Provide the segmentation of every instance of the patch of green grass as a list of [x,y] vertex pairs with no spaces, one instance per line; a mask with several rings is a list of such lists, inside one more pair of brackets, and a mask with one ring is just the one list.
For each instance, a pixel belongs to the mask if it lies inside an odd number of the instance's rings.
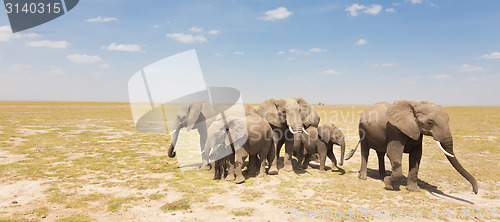
[[79,214],[75,214],[68,217],[62,218],[56,221],[59,222],[87,222],[96,221],[96,220],[87,215]]
[[155,193],[150,195],[149,194],[148,199],[153,200],[158,200],[162,199],[165,195],[157,193]]
[[114,198],[112,199],[107,202],[107,208],[109,211],[116,212],[120,210],[127,210],[129,206],[130,207],[133,202],[138,200],[142,198],[132,197],[128,197]]
[[48,215],[49,210],[48,207],[44,206],[42,207],[40,207],[29,211],[28,213],[31,214],[38,216]]
[[231,211],[232,214],[236,216],[252,216],[255,210],[254,208],[250,208],[246,207],[246,208],[237,209],[236,211],[236,209]]
[[241,200],[241,201],[246,202],[252,202],[258,200],[259,200],[263,197],[264,193],[264,192],[254,189],[246,189],[242,191],[239,196]]
[[209,205],[211,206],[206,206],[205,209],[210,210],[221,210],[225,208],[225,206],[221,205]]
[[189,201],[186,199],[182,199],[169,203],[167,203],[159,208],[164,212],[176,211],[183,210],[187,210],[191,207]]
[[66,193],[62,191],[58,188],[57,187],[53,187],[44,191],[44,193],[48,195],[48,201],[52,203],[56,203],[61,204],[66,202],[67,200],[68,202],[68,197],[72,196],[75,194],[73,193]]

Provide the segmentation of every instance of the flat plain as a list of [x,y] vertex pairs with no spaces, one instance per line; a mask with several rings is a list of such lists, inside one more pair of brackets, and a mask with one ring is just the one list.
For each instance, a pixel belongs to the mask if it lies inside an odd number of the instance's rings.
[[[383,188],[383,182],[379,180],[376,153],[371,151],[368,166],[368,180],[357,179],[360,162],[360,150],[337,171],[319,172],[317,163],[312,162],[309,169],[257,178],[247,175],[248,179],[242,184],[212,179],[213,175],[207,171],[195,170],[181,171],[176,158],[169,158],[166,151],[171,140],[164,135],[149,135],[136,132],[128,103],[18,102],[0,102],[0,221],[247,221],[305,221],[299,217],[310,216],[307,221],[373,220],[400,219],[420,221],[436,217],[443,220],[472,219],[487,221],[500,218],[500,175],[499,166],[500,107],[445,107],[450,116],[450,125],[454,140],[456,154],[460,162],[479,182],[479,194],[473,194],[471,186],[451,165],[430,137],[424,137],[424,149],[419,174],[421,192],[410,192],[405,189],[406,178],[402,179],[399,191],[388,191]],[[360,115],[365,106],[336,106],[323,105],[314,107],[321,113],[321,124],[335,123],[346,134],[347,152],[355,146],[359,139],[357,128]],[[403,174],[408,174],[408,159],[405,153],[403,164]],[[339,147],[333,147],[336,158],[340,158]],[[390,170],[389,162],[386,158],[386,169]]]

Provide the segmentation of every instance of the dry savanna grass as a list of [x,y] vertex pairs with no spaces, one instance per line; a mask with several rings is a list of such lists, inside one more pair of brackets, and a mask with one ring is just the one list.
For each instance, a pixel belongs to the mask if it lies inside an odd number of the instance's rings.
[[[307,211],[331,210],[330,217],[336,220],[335,213],[363,209],[365,213],[353,216],[355,220],[371,220],[375,211],[410,212],[423,212],[424,219],[428,217],[429,210],[439,210],[438,219],[454,220],[453,216],[466,219],[473,217],[480,220],[488,220],[499,216],[500,196],[498,189],[500,179],[499,166],[500,107],[445,107],[451,118],[450,124],[455,142],[455,152],[461,163],[479,182],[479,194],[473,195],[471,185],[456,172],[430,138],[424,138],[424,152],[419,173],[421,192],[410,192],[405,189],[405,177],[401,182],[400,191],[388,191],[383,188],[383,184],[378,178],[376,155],[372,150],[369,160],[368,180],[357,179],[360,162],[359,151],[336,172],[328,171],[320,174],[316,163],[306,171],[284,172],[259,179],[248,175],[245,183],[238,185],[231,182],[212,180],[213,175],[208,172],[197,170],[179,171],[177,159],[167,157],[168,139],[163,135],[150,135],[138,133],[135,129],[128,104],[118,103],[0,102],[0,221],[112,221],[123,220],[172,221],[176,220],[193,221],[247,220],[296,221],[291,217],[308,216]],[[345,132],[348,151],[358,142],[357,123],[364,106],[314,106],[321,113],[322,123],[334,123]],[[408,163],[406,155],[403,167],[405,176],[408,169]],[[339,157],[339,147],[334,147],[335,156]],[[460,211],[469,208],[475,211],[474,215],[469,211]],[[480,207],[483,214],[477,214]],[[390,169],[388,159],[386,169]]]

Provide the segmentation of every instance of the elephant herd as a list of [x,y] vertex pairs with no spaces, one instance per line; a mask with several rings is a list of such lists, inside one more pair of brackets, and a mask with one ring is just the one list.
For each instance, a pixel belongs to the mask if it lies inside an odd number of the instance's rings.
[[[242,105],[245,115],[236,115],[238,109],[229,108],[216,116],[212,116],[213,110],[208,103],[196,102],[181,105],[178,109],[172,135],[172,141],[168,150],[169,157],[175,157],[174,149],[181,129],[185,127],[189,130],[197,129],[200,135],[200,144],[204,169],[210,169],[209,160],[216,160],[211,164],[215,179],[223,179],[243,183],[246,178],[241,174],[245,159],[249,157],[247,168],[250,173],[258,173],[257,177],[263,177],[267,173],[271,175],[278,174],[278,163],[281,147],[285,144],[285,152],[282,169],[286,172],[292,171],[292,157],[297,157],[297,169],[307,169],[311,155],[319,155],[320,171],[324,171],[326,156],[332,161],[332,170],[338,170],[337,165],[343,166],[346,145],[344,133],[333,124],[320,124],[320,117],[318,112],[302,98],[296,98],[272,99],[265,100],[257,110],[248,105]],[[346,160],[352,157],[359,145],[361,145],[361,168],[358,175],[360,179],[367,179],[367,162],[370,148],[376,151],[378,158],[380,179],[384,181],[385,188],[391,190],[397,189],[397,183],[402,177],[402,153],[409,153],[409,168],[407,190],[418,191],[417,179],[422,153],[422,135],[432,136],[453,167],[472,184],[474,194],[478,192],[478,184],[474,177],[466,171],[457,159],[453,151],[453,141],[449,125],[449,116],[442,107],[427,101],[418,102],[406,100],[400,100],[393,103],[382,102],[369,106],[361,115],[359,125],[359,144],[347,154]],[[392,169],[392,174],[386,177],[384,158],[386,154],[389,158]],[[333,152],[333,145],[340,145],[341,155],[338,163]]]

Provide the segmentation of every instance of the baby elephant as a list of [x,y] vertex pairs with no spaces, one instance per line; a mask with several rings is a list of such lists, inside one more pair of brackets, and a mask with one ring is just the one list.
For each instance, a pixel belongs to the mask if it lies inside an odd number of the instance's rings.
[[[224,119],[219,116],[215,122],[211,124],[208,130],[208,136],[205,147],[205,152],[209,152],[209,159],[220,159],[216,165],[216,173],[215,178],[220,177],[217,173],[222,174],[226,165],[227,170],[227,174],[226,180],[235,180],[235,183],[241,183],[245,181],[245,177],[242,174],[242,167],[244,162],[248,155],[258,155],[260,168],[258,177],[263,177],[266,173],[266,160],[270,163],[274,162],[275,155],[274,142],[272,136],[272,130],[270,126],[262,117],[255,115],[251,115],[243,117],[228,116]],[[271,165],[268,174],[277,174],[278,170]],[[233,145],[236,150],[233,154],[232,147]],[[233,177],[236,173],[236,178]]]
[[341,157],[339,165],[342,166],[343,164],[345,149],[345,140],[344,135],[341,130],[334,125],[323,124],[317,128],[312,126],[306,129],[306,132],[302,136],[302,144],[305,156],[299,155],[299,164],[302,164],[302,168],[307,169],[309,162],[310,156],[314,154],[319,154],[320,167],[320,171],[324,171],[325,161],[327,156],[332,162],[332,171],[338,170],[337,166],[337,162],[333,152],[333,145],[335,144],[341,146]]

